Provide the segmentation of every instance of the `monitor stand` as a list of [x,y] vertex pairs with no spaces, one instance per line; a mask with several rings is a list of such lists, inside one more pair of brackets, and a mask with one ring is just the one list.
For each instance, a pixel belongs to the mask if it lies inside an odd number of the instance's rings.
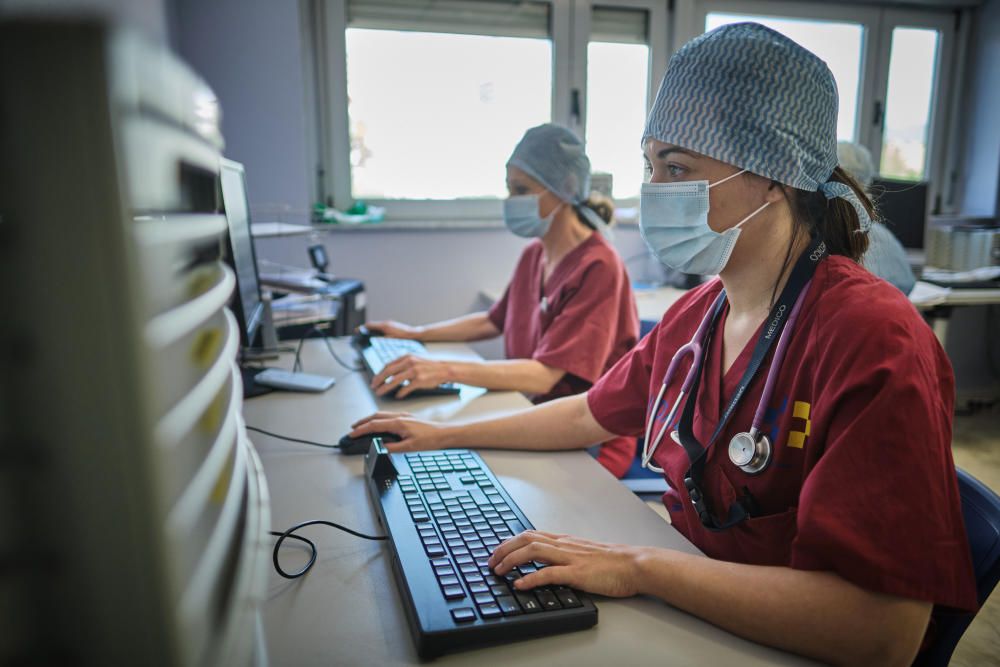
[[240,364],[240,369],[242,377],[243,391],[243,398],[247,399],[273,392],[274,388],[255,383],[255,375],[267,369],[263,367],[257,367]]

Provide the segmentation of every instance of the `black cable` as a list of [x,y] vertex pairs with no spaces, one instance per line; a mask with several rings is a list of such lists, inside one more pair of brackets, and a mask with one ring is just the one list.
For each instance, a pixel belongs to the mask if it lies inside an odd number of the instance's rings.
[[252,426],[247,425],[246,430],[256,432],[279,439],[296,443],[310,445],[330,449],[341,449],[340,445],[333,445],[302,439],[285,436],[271,432]]
[[295,351],[295,355],[292,372],[299,372],[302,370],[301,357],[301,353],[305,340],[309,337],[309,333],[306,333],[299,341]]
[[[367,535],[333,522],[322,520],[310,520],[298,524],[282,532],[270,531],[270,535],[278,537],[272,552],[272,561],[275,569],[281,577],[288,579],[296,579],[307,573],[315,563],[318,551],[315,543],[304,537],[292,534],[301,529],[313,525],[324,525],[338,529],[357,537],[369,540],[378,541],[386,540],[388,536],[377,536]],[[291,573],[286,572],[280,565],[278,556],[281,545],[288,538],[296,539],[307,544],[310,549],[310,556],[308,562],[301,570]]]
[[339,365],[352,372],[358,372],[364,369],[360,366],[352,366],[343,361],[338,355],[334,349],[327,335],[318,326],[314,326],[314,332],[319,333],[330,354]]

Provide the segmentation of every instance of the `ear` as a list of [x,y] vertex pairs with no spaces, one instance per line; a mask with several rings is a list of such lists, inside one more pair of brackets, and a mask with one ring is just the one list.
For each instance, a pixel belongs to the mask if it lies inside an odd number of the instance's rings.
[[774,204],[787,200],[786,186],[772,179],[765,194],[765,201]]

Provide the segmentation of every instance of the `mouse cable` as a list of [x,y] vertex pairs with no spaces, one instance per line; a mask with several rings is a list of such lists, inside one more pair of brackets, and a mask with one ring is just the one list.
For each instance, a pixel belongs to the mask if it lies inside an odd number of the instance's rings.
[[[313,525],[324,525],[338,529],[357,537],[369,540],[378,541],[386,540],[388,536],[377,536],[367,535],[333,522],[322,520],[310,520],[297,524],[282,532],[274,531],[269,531],[272,536],[278,537],[272,552],[272,560],[274,568],[281,577],[288,579],[296,579],[306,574],[316,562],[318,550],[315,543],[307,538],[293,534],[298,530]],[[294,539],[307,544],[310,551],[309,561],[299,571],[289,573],[282,568],[279,562],[279,551],[284,541],[289,538]]]
[[[360,366],[353,366],[343,361],[334,349],[325,330],[315,325],[306,334],[301,337],[295,349],[295,354],[293,366],[293,372],[299,372],[303,370],[303,366],[301,362],[301,352],[304,344],[307,339],[317,337],[321,338],[332,358],[342,367],[352,372],[358,372],[364,369]],[[314,337],[313,334],[320,334]]]
[[[321,336],[330,354],[339,365],[352,372],[358,372],[364,369],[360,366],[352,366],[343,361],[338,355],[334,349],[329,339],[325,334]],[[322,334],[323,332],[318,327],[314,330]]]
[[247,424],[245,429],[279,439],[296,443],[310,445],[323,448],[340,450],[341,449],[340,445],[327,444],[313,441],[285,436],[261,429]]

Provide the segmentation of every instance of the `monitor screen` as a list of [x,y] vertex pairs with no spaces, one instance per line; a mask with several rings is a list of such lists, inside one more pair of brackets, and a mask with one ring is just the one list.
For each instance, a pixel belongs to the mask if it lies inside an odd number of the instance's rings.
[[233,309],[241,328],[241,336],[244,347],[250,347],[253,343],[262,315],[263,305],[260,291],[254,245],[251,234],[249,208],[247,200],[244,169],[241,164],[225,159],[221,161],[221,172],[220,176],[222,200],[229,229],[229,259],[237,280],[236,297],[233,301]]
[[924,182],[908,182],[875,178],[873,182],[870,191],[882,220],[906,249],[923,249],[927,210],[928,184]]

